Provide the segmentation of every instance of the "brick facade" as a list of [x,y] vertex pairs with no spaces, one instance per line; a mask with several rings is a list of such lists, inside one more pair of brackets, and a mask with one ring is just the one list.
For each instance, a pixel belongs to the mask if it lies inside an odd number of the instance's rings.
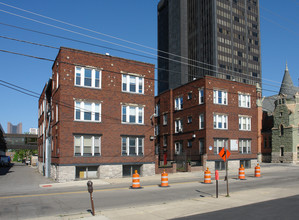
[[[51,164],[60,167],[71,166],[75,169],[78,167],[85,167],[106,165],[135,165],[154,164],[155,160],[154,149],[154,143],[150,140],[150,136],[153,136],[153,127],[150,119],[154,108],[154,65],[115,57],[67,48],[61,48],[52,67],[52,103],[51,138],[52,142],[51,147]],[[86,135],[100,137],[100,156],[75,156],[74,149],[74,135],[81,136]],[[98,103],[100,106],[100,122],[80,120],[82,121],[75,120],[75,102],[81,102]],[[100,88],[86,87],[76,85],[76,67],[90,68],[100,72]],[[131,137],[138,137],[143,139],[143,155],[135,156],[122,156],[122,136]],[[122,105],[138,106],[143,109],[143,123],[139,124],[122,123]],[[122,92],[122,74],[143,79],[143,93]],[[39,141],[39,158],[42,163],[42,135]],[[40,98],[39,107],[44,97],[44,91]],[[43,118],[42,114],[39,119],[39,125],[41,125]],[[74,171],[76,174],[72,179],[78,178],[78,172]],[[98,176],[101,179],[101,169],[99,169]],[[107,171],[102,177],[109,176]],[[116,176],[122,176],[121,170]],[[145,175],[149,175],[148,171]]]
[[[252,161],[252,165],[257,162],[258,141],[257,137],[258,131],[258,109],[256,104],[257,98],[256,86],[206,76],[205,77],[194,81],[179,87],[173,90],[169,90],[157,96],[155,100],[156,104],[156,127],[158,126],[159,133],[156,138],[156,150],[159,155],[160,165],[166,156],[168,163],[180,160],[185,160],[185,162],[191,162],[191,164],[215,166],[215,161],[222,161],[219,155],[214,152],[214,139],[223,139],[227,140],[231,155],[229,159],[240,164],[240,161]],[[242,139],[251,141],[251,152],[239,153],[239,146],[234,150],[231,149],[231,140],[237,140],[239,144]],[[215,114],[227,115],[227,129],[214,129],[213,120]],[[227,91],[227,104],[217,104],[213,103],[213,90]],[[245,116],[251,119],[251,128],[248,130],[239,130],[239,116]],[[250,96],[250,107],[239,107],[238,97],[240,93]],[[181,110],[175,110],[175,99],[182,96],[183,102],[183,106]],[[182,151],[180,156],[175,154],[175,142],[182,142]],[[175,120],[182,120],[182,131],[177,133],[175,130]],[[199,128],[199,115],[203,114],[204,120],[203,130]],[[203,103],[199,104],[200,89],[203,89]],[[167,125],[163,125],[163,115],[167,115]],[[200,140],[203,140],[203,149],[200,149]],[[167,139],[167,144],[163,143],[164,135]]]

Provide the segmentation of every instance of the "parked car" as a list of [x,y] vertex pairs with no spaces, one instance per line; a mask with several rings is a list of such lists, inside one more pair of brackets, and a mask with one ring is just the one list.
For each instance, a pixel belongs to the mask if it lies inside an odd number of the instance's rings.
[[1,155],[0,158],[0,166],[3,167],[9,167],[10,165],[10,157],[8,156]]

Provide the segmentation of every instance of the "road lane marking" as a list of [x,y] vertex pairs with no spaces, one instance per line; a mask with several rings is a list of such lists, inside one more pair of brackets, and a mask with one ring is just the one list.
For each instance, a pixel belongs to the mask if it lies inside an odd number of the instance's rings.
[[[5,199],[22,198],[37,197],[46,196],[63,195],[73,194],[77,194],[88,193],[87,189],[86,191],[77,191],[69,192],[51,193],[34,194],[30,195],[24,195],[6,196],[0,197],[0,199]],[[121,188],[116,188],[102,189],[94,190],[94,192],[110,191],[119,190],[125,190],[130,188],[128,187],[119,187]],[[176,185],[192,183],[201,183],[198,181],[192,181],[188,182],[184,182],[172,183],[169,185]],[[157,184],[153,184],[155,185],[150,185],[142,186],[145,188],[156,187],[160,186]]]

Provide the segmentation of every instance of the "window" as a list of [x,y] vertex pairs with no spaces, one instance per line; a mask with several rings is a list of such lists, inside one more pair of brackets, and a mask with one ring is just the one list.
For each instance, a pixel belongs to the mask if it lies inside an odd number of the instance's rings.
[[224,148],[227,149],[228,145],[228,140],[226,139],[214,139],[214,154],[219,154],[219,153],[223,147]]
[[249,160],[240,160],[240,167],[242,164],[244,168],[251,168],[251,161]]
[[145,78],[136,76],[128,75],[122,75],[122,91],[125,92],[135,93],[139,94],[143,94],[144,92],[144,79]]
[[199,129],[204,129],[204,114],[200,114],[199,117]]
[[97,103],[92,103],[81,101],[75,101],[75,121],[88,121],[101,122],[101,104]]
[[251,99],[250,95],[242,94],[238,94],[238,99],[239,107],[250,108],[251,106]]
[[179,120],[175,120],[175,133],[178,133],[183,131],[182,120],[178,119]]
[[179,110],[183,109],[183,97],[179,97],[175,99],[175,110]]
[[167,125],[167,114],[164,114],[163,117],[163,125]]
[[95,69],[80,67],[76,67],[75,70],[75,85],[79,86],[97,88],[101,88],[101,71]]
[[56,122],[58,122],[58,105],[56,103]]
[[101,138],[100,136],[82,135],[75,135],[74,138],[74,155],[77,156],[100,156],[101,152]]
[[192,123],[192,116],[188,116],[187,121],[188,123]]
[[192,147],[192,140],[188,140],[188,145],[187,145],[189,148]]
[[280,147],[280,155],[281,157],[284,156],[284,147]]
[[159,116],[160,110],[160,104],[156,104],[155,109],[155,116]]
[[163,145],[164,147],[167,146],[167,136],[165,134],[163,137]]
[[215,170],[225,170],[225,162],[223,161],[215,161]]
[[239,116],[239,130],[243,130],[250,131],[251,129],[251,117],[245,116]]
[[127,136],[121,138],[122,142],[122,156],[141,156],[143,155],[144,147],[144,138],[142,137],[135,137]]
[[284,129],[283,125],[280,125],[280,136],[283,136],[284,134]]
[[175,142],[175,155],[181,155],[182,153],[182,142]]
[[213,93],[213,100],[214,104],[220,104],[227,105],[227,93],[226,91],[218,90],[214,90]]
[[155,127],[154,132],[155,136],[159,135],[159,125],[155,125]]
[[129,106],[122,106],[122,123],[139,124],[143,124],[144,122],[144,109],[143,107]]
[[239,153],[242,154],[247,154],[251,153],[251,140],[247,139],[240,139],[239,142]]
[[202,87],[199,91],[199,104],[203,104],[204,102],[204,91]]
[[188,100],[192,99],[192,92],[189,92],[188,95]]
[[214,129],[228,129],[228,125],[227,120],[228,122],[228,116],[226,115],[216,114],[215,113],[213,117],[214,125]]
[[59,75],[57,71],[56,82],[57,80],[56,84],[56,88],[60,87],[59,86]]

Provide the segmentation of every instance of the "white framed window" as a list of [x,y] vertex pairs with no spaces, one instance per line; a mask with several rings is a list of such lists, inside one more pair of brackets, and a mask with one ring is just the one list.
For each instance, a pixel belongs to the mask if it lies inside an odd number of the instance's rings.
[[155,136],[159,135],[159,125],[155,125],[154,132]]
[[203,104],[204,102],[204,89],[202,88],[200,89],[199,90],[199,104]]
[[179,97],[175,98],[175,110],[182,110],[183,108],[183,97]]
[[59,111],[58,106],[56,103],[56,121],[57,123],[59,119],[58,116],[58,109]]
[[121,144],[122,152],[122,156],[143,156],[144,152],[144,137],[125,136],[124,136],[122,137],[121,138]]
[[142,77],[130,75],[127,75],[123,74],[122,77],[122,91],[125,92],[135,93],[140,94],[144,94],[144,78]]
[[200,114],[199,117],[199,129],[204,129],[204,114]]
[[101,88],[101,71],[96,69],[91,68],[79,67],[75,67],[75,85],[78,86],[94,88]]
[[214,114],[213,119],[214,125],[214,129],[228,129],[228,116],[223,114]]
[[167,136],[165,134],[163,137],[163,146],[167,146]]
[[74,138],[74,156],[100,156],[101,154],[101,136],[83,135],[75,135]]
[[214,139],[214,154],[219,154],[219,153],[222,149],[223,148],[227,149],[228,147],[228,140],[226,139]]
[[160,104],[156,104],[155,109],[155,116],[159,116],[160,112]]
[[75,101],[75,121],[86,121],[97,122],[101,122],[101,105],[100,103],[96,103],[81,101]]
[[137,124],[144,124],[144,108],[142,107],[133,106],[127,105],[123,105],[122,108],[122,123]]
[[239,107],[248,108],[252,107],[251,106],[251,96],[247,94],[243,94],[239,93],[238,96],[238,103]]
[[250,131],[251,129],[251,117],[247,116],[239,116],[239,130],[241,130]]
[[182,142],[175,142],[175,155],[181,155],[182,153]]
[[249,139],[239,139],[239,153],[242,154],[247,154],[251,153],[251,140]]
[[59,86],[59,75],[57,71],[56,81],[57,80],[56,84],[56,88],[60,87]]
[[183,124],[182,126],[183,123],[181,119],[177,119],[179,120],[175,120],[175,133],[178,133],[183,131]]
[[214,104],[218,104],[227,105],[228,104],[227,99],[227,91],[221,90],[215,90],[214,88],[213,93],[213,102]]
[[187,119],[187,123],[189,123],[187,124],[192,123],[192,116],[188,116]]
[[192,92],[189,92],[187,96],[187,99],[190,100],[192,99]]
[[168,121],[167,114],[164,114],[163,117],[163,125],[167,125],[167,121],[168,123],[167,119]]

